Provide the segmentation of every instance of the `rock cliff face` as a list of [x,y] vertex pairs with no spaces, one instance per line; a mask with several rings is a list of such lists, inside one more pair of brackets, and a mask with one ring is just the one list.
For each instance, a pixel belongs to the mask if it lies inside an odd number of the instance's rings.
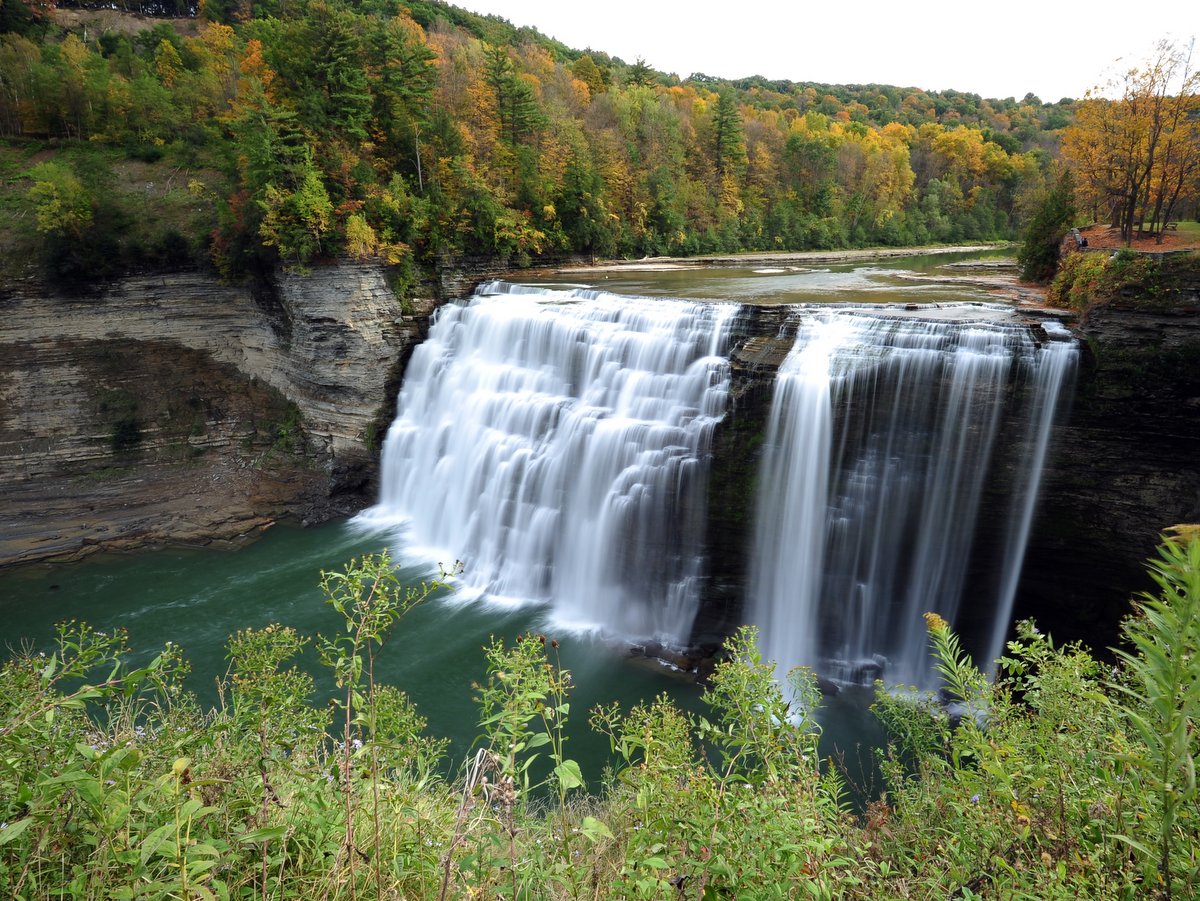
[[1054,635],[1085,638],[1101,648],[1115,642],[1114,624],[1128,611],[1131,594],[1155,588],[1143,569],[1166,526],[1200,520],[1200,307],[1178,307],[1171,313],[1111,306],[1096,308],[1086,315],[1077,330],[1087,343],[1073,404],[1059,432],[1056,451],[1044,479],[1040,509],[1028,550],[1016,616],[1033,616]]
[[[1200,521],[1200,308],[1185,308],[1169,313],[1106,306],[1095,310],[1076,328],[1082,356],[1071,398],[1060,416],[1053,453],[1042,480],[1041,499],[1027,551],[1015,612],[1017,618],[1031,617],[1061,640],[1082,639],[1102,649],[1116,642],[1116,627],[1134,592],[1153,589],[1144,567],[1165,527],[1175,523]],[[709,649],[743,619],[741,606],[749,576],[746,550],[752,538],[758,462],[774,388],[774,373],[792,345],[777,309],[749,310],[740,326],[731,355],[733,379],[729,412],[715,434],[712,452],[707,540],[708,572],[702,610],[693,633],[693,644]],[[983,546],[1003,547],[1002,537],[989,530],[1003,528],[1020,454],[1001,448],[997,453],[996,478],[987,486],[977,537]],[[981,588],[997,581],[1001,561],[979,558],[968,582]],[[961,629],[985,635],[991,610],[974,610],[969,602],[963,605]]]
[[0,566],[50,557],[80,556],[100,547],[138,546],[157,541],[205,541],[243,536],[286,514],[313,520],[354,511],[371,498],[377,418],[386,422],[400,363],[424,332],[428,309],[405,314],[377,267],[346,264],[283,277],[275,290],[254,292],[191,273],[127,279],[96,300],[53,296],[32,282],[0,295],[0,494]]

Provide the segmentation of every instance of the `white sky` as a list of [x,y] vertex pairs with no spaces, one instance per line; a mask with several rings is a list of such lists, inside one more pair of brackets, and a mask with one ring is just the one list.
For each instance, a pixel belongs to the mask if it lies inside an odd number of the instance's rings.
[[760,73],[769,78],[837,84],[877,83],[934,90],[953,89],[995,98],[1022,97],[1029,91],[1048,102],[1082,95],[1122,58],[1121,70],[1146,57],[1158,38],[1188,39],[1200,32],[1200,0],[1163,0],[1130,4],[1101,0],[837,0],[693,0],[686,2],[635,0],[449,0],[462,8],[500,15],[518,26],[530,25],[572,47],[598,49],[631,63],[641,56],[654,68],[684,77],[696,72],[733,79]]

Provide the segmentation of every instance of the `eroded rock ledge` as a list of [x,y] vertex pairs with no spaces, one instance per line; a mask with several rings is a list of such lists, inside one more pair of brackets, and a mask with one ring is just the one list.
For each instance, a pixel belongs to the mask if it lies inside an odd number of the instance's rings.
[[301,275],[285,275],[271,292],[224,285],[196,272],[133,278],[115,284],[101,299],[55,296],[33,281],[0,294],[0,534],[0,566],[45,559],[79,557],[97,549],[142,546],[162,541],[203,542],[238,539],[285,515],[312,521],[355,511],[372,497],[377,420],[385,421],[401,363],[423,333],[431,305],[405,312],[375,265],[340,264]]

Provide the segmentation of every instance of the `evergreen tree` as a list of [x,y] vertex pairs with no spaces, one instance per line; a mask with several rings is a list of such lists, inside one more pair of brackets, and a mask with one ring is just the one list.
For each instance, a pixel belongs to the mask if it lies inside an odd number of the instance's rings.
[[1029,281],[1048,282],[1053,278],[1057,267],[1061,241],[1071,226],[1075,213],[1073,183],[1070,170],[1064,169],[1039,205],[1025,232],[1023,242],[1018,254],[1022,278]]
[[743,137],[742,124],[737,102],[730,91],[722,91],[718,96],[714,112],[714,135],[713,142],[714,166],[718,179],[745,166],[746,152]]

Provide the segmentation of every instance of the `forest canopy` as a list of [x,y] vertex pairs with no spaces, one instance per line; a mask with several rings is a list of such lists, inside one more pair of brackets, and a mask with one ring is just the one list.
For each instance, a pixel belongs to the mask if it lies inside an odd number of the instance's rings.
[[[835,86],[752,78],[730,81],[699,74],[683,80],[597,51],[576,51],[533,30],[429,0],[201,0],[196,6],[130,3],[130,10],[186,17],[131,24],[110,8],[67,30],[44,0],[5,0],[0,37],[0,134],[10,148],[49,145],[58,155],[57,185],[72,177],[92,203],[83,244],[118,241],[128,266],[182,256],[211,263],[227,275],[343,255],[380,258],[403,267],[448,253],[527,260],[577,254],[629,256],[944,243],[1015,238],[1051,183],[1059,131],[1072,120],[1073,102],[1044,103],[1033,95],[997,100],[954,91],[932,92],[881,85]],[[150,227],[118,191],[123,160],[169,163],[182,177],[173,185],[176,206],[191,210]],[[38,235],[59,271],[73,262],[81,277],[96,260],[45,229]],[[29,153],[23,169],[26,205],[50,196]]]

